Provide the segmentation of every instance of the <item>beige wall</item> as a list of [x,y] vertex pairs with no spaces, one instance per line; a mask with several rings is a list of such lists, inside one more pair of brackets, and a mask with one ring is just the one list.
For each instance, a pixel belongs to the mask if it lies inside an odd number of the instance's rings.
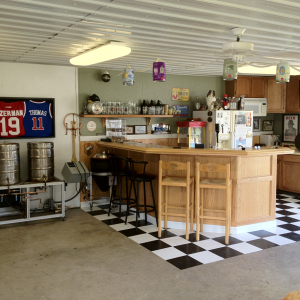
[[[56,134],[55,138],[43,139],[34,139],[35,142],[44,141],[54,142],[55,177],[62,179],[61,172],[63,166],[66,161],[70,161],[72,157],[72,136],[70,131],[66,137],[66,131],[62,121],[68,113],[77,113],[78,108],[77,97],[77,69],[74,67],[63,67],[34,64],[6,63],[0,62],[0,97],[28,97],[55,98],[55,120]],[[26,138],[22,139],[13,139],[13,141],[20,144],[20,157],[21,179],[27,179],[27,142],[33,141],[33,138]],[[66,193],[66,199],[76,194],[75,184],[69,184]],[[73,206],[79,206],[79,195],[73,200],[67,204]],[[76,139],[77,158],[79,158],[79,138]]]
[[[143,99],[148,100],[161,100],[163,104],[189,104],[190,118],[195,107],[196,97],[199,97],[202,103],[204,103],[208,90],[215,90],[217,96],[222,97],[225,89],[225,85],[222,77],[210,77],[190,76],[166,75],[166,82],[152,82],[152,73],[135,73],[135,81],[134,86],[123,86],[122,81],[122,71],[109,71],[111,78],[110,82],[104,83],[101,79],[102,74],[105,70],[86,68],[78,68],[78,75],[79,105],[79,111],[82,112],[83,103],[87,100],[88,96],[95,94],[99,96],[102,102],[113,101],[119,101],[124,102],[133,101],[140,105]],[[82,135],[96,135],[96,133],[101,133],[105,134],[105,130],[102,126],[102,122],[100,118],[83,119]],[[180,102],[171,100],[171,92],[174,87],[179,88],[189,88],[190,98],[190,102]],[[163,123],[170,124],[173,132],[177,131],[176,121],[183,118],[154,118],[151,123]],[[127,119],[127,125],[146,125],[146,119],[142,118],[137,118],[133,119]],[[89,120],[95,121],[97,126],[96,131],[91,132],[87,130],[86,125]]]

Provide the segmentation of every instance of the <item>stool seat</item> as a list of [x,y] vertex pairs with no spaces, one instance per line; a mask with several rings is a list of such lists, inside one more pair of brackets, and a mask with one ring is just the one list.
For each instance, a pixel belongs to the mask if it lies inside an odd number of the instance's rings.
[[202,184],[213,185],[220,185],[224,186],[225,189],[226,187],[226,180],[220,179],[203,179],[198,183]]
[[134,179],[133,178],[129,178],[134,180],[136,181],[150,181],[155,179],[155,175],[147,173],[143,174],[141,173],[136,173],[138,174],[134,174]]
[[[170,183],[174,183],[175,186],[178,186],[178,184],[182,183],[185,187],[186,183],[186,178],[178,177],[166,177],[162,179],[162,185],[170,185]],[[189,178],[189,183],[191,184],[193,180],[192,178]]]

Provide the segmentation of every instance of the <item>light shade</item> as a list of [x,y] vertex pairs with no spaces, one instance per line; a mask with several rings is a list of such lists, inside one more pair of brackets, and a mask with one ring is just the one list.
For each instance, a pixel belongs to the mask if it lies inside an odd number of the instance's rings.
[[116,42],[111,42],[109,43],[101,46],[88,51],[70,59],[70,63],[74,65],[85,66],[91,65],[102,62],[121,57],[130,54],[131,50],[131,48],[125,46],[125,44]]
[[285,61],[284,60],[277,64],[276,73],[276,82],[279,83],[286,83],[290,81],[290,68],[289,64]]
[[238,71],[237,66],[237,62],[232,60],[233,59],[226,59],[224,60],[223,71],[223,80],[233,80],[237,79]]

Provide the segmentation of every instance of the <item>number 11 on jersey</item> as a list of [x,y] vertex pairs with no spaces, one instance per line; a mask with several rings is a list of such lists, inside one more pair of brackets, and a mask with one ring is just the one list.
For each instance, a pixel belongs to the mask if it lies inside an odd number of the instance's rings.
[[33,122],[33,125],[32,130],[44,130],[43,124],[43,120],[42,117],[39,117],[38,119],[39,127],[37,127],[37,118],[35,117],[32,118]]

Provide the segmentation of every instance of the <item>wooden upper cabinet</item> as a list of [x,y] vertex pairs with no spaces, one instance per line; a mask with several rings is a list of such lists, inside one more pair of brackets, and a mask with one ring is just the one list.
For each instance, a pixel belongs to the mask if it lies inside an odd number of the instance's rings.
[[265,78],[263,77],[240,76],[238,76],[237,80],[231,81],[226,81],[225,85],[225,89],[226,93],[229,97],[240,97],[245,94],[245,98],[264,98],[266,97],[265,93]]
[[267,77],[266,79],[267,91],[266,99],[267,97],[267,112],[270,113],[285,113],[286,93],[286,84],[284,83],[276,83],[276,79],[275,76],[273,77]]
[[240,97],[243,95],[245,95],[245,98],[247,98],[251,97],[251,77],[248,77],[238,76],[238,78],[236,82],[235,92],[234,96],[236,97]]
[[265,84],[265,77],[252,77],[251,80],[251,92],[252,98],[264,98],[266,97]]
[[300,113],[300,105],[299,92],[300,76],[291,76],[290,78],[290,82],[288,83],[286,83],[286,112],[289,113]]

